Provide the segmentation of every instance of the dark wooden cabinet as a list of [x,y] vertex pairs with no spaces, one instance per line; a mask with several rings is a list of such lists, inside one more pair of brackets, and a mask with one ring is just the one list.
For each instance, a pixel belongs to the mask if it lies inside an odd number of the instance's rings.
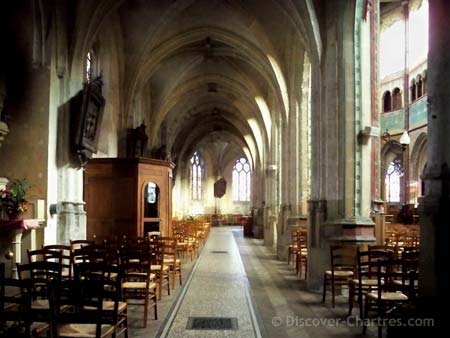
[[142,236],[151,231],[160,231],[163,236],[171,236],[171,231],[170,227],[172,214],[172,172],[174,164],[166,161],[142,158],[100,158],[89,161],[84,173],[84,199],[86,203],[87,221],[87,237],[91,239],[94,235],[99,239],[119,237],[124,235],[133,236]]

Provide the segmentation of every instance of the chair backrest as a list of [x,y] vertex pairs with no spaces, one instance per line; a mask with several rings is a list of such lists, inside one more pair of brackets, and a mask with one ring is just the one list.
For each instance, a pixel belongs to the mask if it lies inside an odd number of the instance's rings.
[[164,244],[163,242],[158,240],[151,243],[151,260],[153,265],[160,265],[162,269],[162,267],[164,262],[165,248]]
[[[80,263],[74,266],[74,278],[77,280],[117,280],[121,281],[121,270],[119,266],[105,263],[92,263],[89,262],[85,263]],[[117,297],[120,298],[120,293]]]
[[147,238],[150,240],[154,239],[161,236],[161,232],[157,231],[152,231],[147,233]]
[[160,237],[159,240],[163,243],[164,247],[164,255],[167,256],[176,256],[177,254],[177,241],[175,237]]
[[377,279],[378,260],[386,260],[393,259],[394,255],[392,251],[386,250],[374,250],[360,251],[358,247],[357,254],[357,259],[358,277],[360,286],[362,286],[363,279]]
[[150,280],[151,265],[152,263],[150,250],[141,248],[137,248],[130,247],[124,248],[120,251],[120,265],[123,281],[140,282],[145,282],[148,284]]
[[295,228],[291,229],[291,244],[297,244],[297,236],[299,228]]
[[330,245],[331,263],[331,268],[333,276],[335,271],[354,271],[356,263],[356,250],[357,250],[356,246],[338,245]]
[[46,299],[48,295],[47,294],[47,286],[50,281],[60,281],[62,278],[62,266],[60,263],[44,261],[39,261],[26,264],[17,264],[17,269],[20,280],[24,281],[29,280],[31,291],[31,295],[33,299],[41,298]]
[[30,263],[40,261],[56,262],[61,264],[62,262],[62,253],[63,252],[59,251],[44,249],[39,249],[35,250],[27,250],[28,262]]
[[297,242],[296,242],[298,249],[306,249],[307,247],[307,230],[301,228],[296,231],[297,233],[296,238]]
[[369,256],[369,260],[372,261],[377,261],[378,259],[395,258],[398,256],[398,248],[387,245],[370,245],[368,248]]
[[[85,279],[77,278],[73,280],[55,281],[49,284],[49,292],[50,318],[52,337],[58,338],[60,325],[71,323],[90,324],[96,324],[95,338],[102,337],[102,324],[116,325],[118,316],[118,305],[119,301],[116,296],[120,291],[120,281],[113,279]],[[104,308],[104,300],[108,300],[113,301],[113,307]],[[73,311],[64,311],[65,305],[70,305]]]
[[61,261],[63,272],[67,272],[69,276],[70,279],[71,277],[71,255],[70,246],[68,245],[45,245],[47,246],[43,246],[43,250],[60,252],[61,254]]
[[90,240],[71,240],[70,243],[70,248],[71,252],[73,252],[78,249],[82,248],[82,247],[95,244],[95,242]]
[[0,321],[14,321],[24,323],[24,324],[28,330],[31,324],[31,320],[29,316],[31,307],[31,295],[30,284],[28,280],[24,281],[5,277],[5,264],[0,262]]
[[72,254],[72,264],[76,264],[81,262],[85,263],[88,262],[95,263],[93,262],[100,263],[106,263],[108,256],[108,251],[104,245],[96,244],[87,245],[73,251]]
[[[382,292],[388,292],[403,291],[409,294],[415,294],[416,285],[415,281],[417,277],[419,263],[418,260],[392,259],[386,260],[378,260],[377,263],[378,298],[380,301]],[[398,282],[402,280],[402,284]],[[406,283],[407,279],[409,283]]]

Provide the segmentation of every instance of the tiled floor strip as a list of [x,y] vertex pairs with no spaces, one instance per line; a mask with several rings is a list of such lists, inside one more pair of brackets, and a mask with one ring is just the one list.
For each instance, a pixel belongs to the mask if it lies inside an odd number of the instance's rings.
[[[249,292],[249,284],[237,246],[231,228],[213,228],[209,238],[196,264],[172,310],[157,336],[163,338],[179,338],[183,337],[208,338],[219,337],[252,338],[262,338]],[[187,330],[186,328],[190,317],[238,318],[237,330]],[[212,251],[226,251],[228,253],[216,254]]]

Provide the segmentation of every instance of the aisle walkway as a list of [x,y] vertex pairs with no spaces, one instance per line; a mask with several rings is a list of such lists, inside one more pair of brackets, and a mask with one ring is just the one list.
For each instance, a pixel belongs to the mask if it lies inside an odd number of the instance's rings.
[[233,236],[232,228],[213,228],[209,238],[189,278],[165,321],[155,337],[169,338],[188,337],[203,338],[221,337],[250,338],[261,338],[260,330],[249,294],[249,285],[237,246]]
[[[235,231],[234,234],[246,272],[255,306],[259,313],[266,338],[376,338],[376,327],[369,327],[367,334],[362,336],[361,322],[354,316],[347,317],[348,305],[348,296],[337,296],[335,309],[331,307],[329,294],[326,303],[322,303],[321,294],[307,291],[305,281],[300,279],[296,276],[294,267],[288,265],[286,261],[278,260],[274,251],[263,244],[263,240],[243,237],[241,232]],[[358,313],[358,307],[354,311],[354,315]]]
[[[336,308],[332,309],[329,302],[322,304],[321,295],[306,291],[305,283],[296,276],[294,268],[279,260],[271,249],[263,245],[263,241],[258,239],[244,238],[240,227],[211,228],[210,236],[196,263],[185,262],[184,267],[185,282],[182,288],[177,287],[171,297],[165,296],[159,305],[161,318],[157,321],[150,320],[147,328],[140,327],[142,319],[142,309],[131,308],[129,315],[131,329],[129,338],[179,338],[184,337],[207,338],[225,337],[230,338],[305,338],[328,337],[337,338],[376,337],[376,328],[372,326],[364,337],[361,333],[361,327],[353,322],[347,322],[347,297],[338,296]],[[206,329],[209,325],[224,325],[224,329]],[[304,319],[312,321],[310,325],[303,323]],[[192,324],[204,327],[191,329]]]

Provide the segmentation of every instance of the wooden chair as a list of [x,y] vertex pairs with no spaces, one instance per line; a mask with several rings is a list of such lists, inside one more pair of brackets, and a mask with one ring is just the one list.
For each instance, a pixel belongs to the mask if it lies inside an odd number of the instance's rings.
[[42,247],[43,250],[60,252],[61,256],[62,273],[62,277],[65,278],[71,279],[72,277],[71,261],[70,246],[68,245],[47,245]]
[[90,245],[94,245],[95,242],[90,240],[71,240],[70,243],[71,266],[72,274],[73,272],[73,268],[74,264],[81,262],[84,262],[85,258],[84,259],[81,255],[82,251],[80,251],[82,248]]
[[32,325],[31,330],[37,334],[44,332],[48,329],[48,325],[51,321],[50,306],[48,296],[48,284],[52,281],[61,281],[62,277],[62,267],[60,263],[47,261],[38,261],[25,264],[17,265],[19,280],[22,284],[22,286],[26,285],[28,297],[30,298],[30,305],[27,311]]
[[[115,298],[120,288],[120,281],[107,279],[76,279],[57,282],[53,280],[49,285],[49,296],[51,319],[51,332],[53,338],[105,338],[114,335],[118,320],[118,313],[119,301]],[[104,308],[105,300],[112,300],[112,306]],[[69,305],[70,311],[66,310]]]
[[96,263],[106,263],[107,257],[107,249],[102,245],[98,245],[92,244],[94,245],[87,245],[73,251],[71,255],[72,265],[75,265],[79,263],[89,263],[87,262]]
[[[18,333],[27,337],[37,337],[46,332],[49,326],[43,322],[36,322],[34,315],[35,313],[31,311],[31,285],[29,280],[23,280],[8,278],[5,277],[5,266],[3,262],[0,265],[0,334],[3,333],[2,337],[18,337]],[[14,331],[11,330],[11,326],[7,326],[9,322],[14,322]]]
[[38,249],[36,250],[27,250],[28,262],[30,263],[39,261],[43,261],[56,262],[61,264],[62,260],[62,253],[59,251],[50,250],[44,249]]
[[291,232],[291,243],[288,248],[288,265],[290,265],[292,256],[296,257],[298,249],[297,245],[298,245],[297,237],[299,229],[300,228],[293,228]]
[[[122,274],[121,267],[116,265],[112,265],[108,263],[80,263],[75,266],[74,274],[75,280],[107,280],[116,283],[116,287],[113,288],[116,292],[109,295],[114,297],[108,299],[104,298],[102,306],[104,310],[109,311],[113,310],[116,302],[118,302],[117,311],[117,319],[115,331],[115,335],[118,336],[124,334],[126,338],[128,335],[127,302],[121,301],[122,297],[122,291],[120,286],[122,282]],[[91,307],[90,309],[96,310]]]
[[122,284],[122,296],[124,300],[143,300],[145,303],[132,303],[136,305],[144,305],[144,328],[147,324],[149,302],[152,301],[151,305],[154,307],[154,317],[156,321],[158,319],[157,310],[157,293],[155,280],[156,276],[151,273],[151,257],[150,252],[129,247],[120,251],[121,265],[123,279]]
[[348,285],[354,274],[356,257],[356,248],[351,246],[335,245],[330,246],[331,264],[331,269],[324,272],[323,293],[322,302],[325,302],[327,286],[331,286],[332,300],[332,307],[335,307],[335,292],[336,286],[348,286]]
[[186,224],[185,235],[185,240],[188,244],[192,253],[191,256],[191,261],[192,259],[192,254],[197,256],[198,258],[199,252],[199,241],[195,223],[191,221],[184,223]]
[[158,291],[158,300],[160,300],[162,296],[162,290],[163,284],[167,283],[167,291],[170,296],[170,268],[168,264],[164,264],[164,258],[165,250],[164,243],[158,240],[158,241],[151,242],[151,273],[155,274]]
[[56,262],[42,261],[37,261],[26,264],[17,264],[17,268],[19,279],[23,281],[29,280],[30,286],[30,293],[32,301],[31,304],[31,310],[43,311],[49,310],[48,293],[48,283],[54,280],[59,282],[62,278],[62,265]]
[[401,260],[401,266],[396,269],[397,274],[401,274],[401,278],[398,278],[393,281],[394,284],[398,285],[400,290],[407,295],[410,300],[414,299],[417,297],[419,289],[418,281],[419,269],[419,253],[415,251],[411,252],[403,253]]
[[[402,292],[401,287],[394,280],[398,280],[399,274],[397,268],[403,264],[401,260],[377,260],[377,291],[367,292],[365,299],[363,327],[363,334],[365,334],[367,327],[366,325],[369,311],[375,308],[377,313],[377,318],[383,319],[388,312],[399,304],[409,300],[408,296]],[[378,325],[378,337],[382,338],[382,326]]]
[[304,266],[304,269],[305,279],[307,279],[308,260],[307,243],[307,230],[305,229],[299,229],[297,232],[297,237],[296,264],[296,270],[297,274],[301,277],[303,269]]
[[366,251],[360,251],[358,248],[357,255],[357,278],[352,279],[349,283],[349,306],[348,315],[351,316],[355,298],[356,296],[361,318],[363,317],[363,295],[377,289],[378,282],[377,277],[377,260],[386,260],[394,258],[394,253],[389,250],[374,250],[372,247],[372,250]]
[[174,236],[177,240],[177,250],[180,255],[184,258],[186,254],[190,255],[191,262],[192,260],[196,250],[195,245],[195,241],[194,241],[188,236],[187,229],[187,225],[184,223],[180,223],[180,227],[174,234]]
[[182,280],[181,261],[178,257],[177,252],[178,254],[177,248],[178,250],[177,242],[174,237],[160,237],[160,239],[164,245],[164,261],[163,259],[164,264],[169,266],[170,273],[172,274],[172,289],[176,288],[175,287],[175,282],[177,275],[179,278],[179,285],[182,285]]

